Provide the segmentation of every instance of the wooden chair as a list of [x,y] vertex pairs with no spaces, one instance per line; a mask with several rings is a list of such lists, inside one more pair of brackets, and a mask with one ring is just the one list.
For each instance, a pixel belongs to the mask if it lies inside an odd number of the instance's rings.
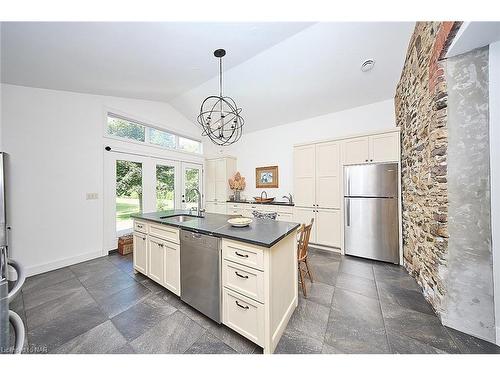
[[[302,224],[298,231],[299,236],[298,243],[298,248],[297,252],[298,260],[298,270],[303,293],[304,297],[307,297],[307,293],[305,284],[304,279],[304,274],[308,275],[309,279],[313,282],[313,278],[308,262],[308,247],[311,230],[315,219],[311,219],[310,225],[306,225]],[[304,270],[302,264],[306,265]]]

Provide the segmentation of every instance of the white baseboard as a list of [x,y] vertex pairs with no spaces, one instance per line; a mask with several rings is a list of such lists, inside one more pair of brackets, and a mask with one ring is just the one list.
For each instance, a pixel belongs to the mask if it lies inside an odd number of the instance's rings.
[[26,267],[27,276],[31,276],[50,271],[85,261],[96,258],[103,257],[103,251],[96,251],[94,252],[86,253],[71,257],[32,266]]
[[318,249],[341,254],[341,249],[339,248],[331,247],[317,244],[311,243],[309,243],[309,247]]

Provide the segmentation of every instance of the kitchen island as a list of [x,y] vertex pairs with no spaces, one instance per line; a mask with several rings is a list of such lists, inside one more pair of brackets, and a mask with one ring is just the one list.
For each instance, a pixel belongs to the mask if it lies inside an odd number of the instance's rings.
[[[234,216],[207,213],[202,217],[194,216],[189,211],[173,210],[134,215],[134,270],[145,275],[182,298],[183,285],[181,272],[189,273],[198,271],[186,269],[186,262],[188,247],[181,239],[181,235],[186,237],[189,233],[195,236],[207,235],[212,239],[217,239],[217,272],[214,272],[220,299],[221,322],[263,348],[265,354],[273,352],[298,302],[296,244],[296,234],[299,224],[265,219],[254,219],[248,227],[234,228],[226,221]],[[188,294],[188,286],[184,284],[184,291]],[[205,267],[204,263],[199,263],[196,267]],[[181,257],[184,261],[181,268]],[[207,261],[206,267],[211,267]]]

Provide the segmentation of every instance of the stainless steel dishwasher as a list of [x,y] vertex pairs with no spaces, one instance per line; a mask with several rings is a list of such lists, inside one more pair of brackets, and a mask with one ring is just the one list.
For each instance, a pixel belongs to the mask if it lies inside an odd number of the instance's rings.
[[188,304],[204,314],[208,317],[219,323],[221,322],[221,261],[220,238],[185,230],[181,230],[180,250],[181,280],[181,299]]

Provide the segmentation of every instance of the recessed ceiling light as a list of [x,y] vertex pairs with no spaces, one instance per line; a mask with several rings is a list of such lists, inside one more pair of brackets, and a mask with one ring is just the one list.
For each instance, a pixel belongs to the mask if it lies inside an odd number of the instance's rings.
[[367,72],[374,68],[375,62],[375,60],[373,59],[368,59],[364,61],[361,66],[361,71],[363,72]]

